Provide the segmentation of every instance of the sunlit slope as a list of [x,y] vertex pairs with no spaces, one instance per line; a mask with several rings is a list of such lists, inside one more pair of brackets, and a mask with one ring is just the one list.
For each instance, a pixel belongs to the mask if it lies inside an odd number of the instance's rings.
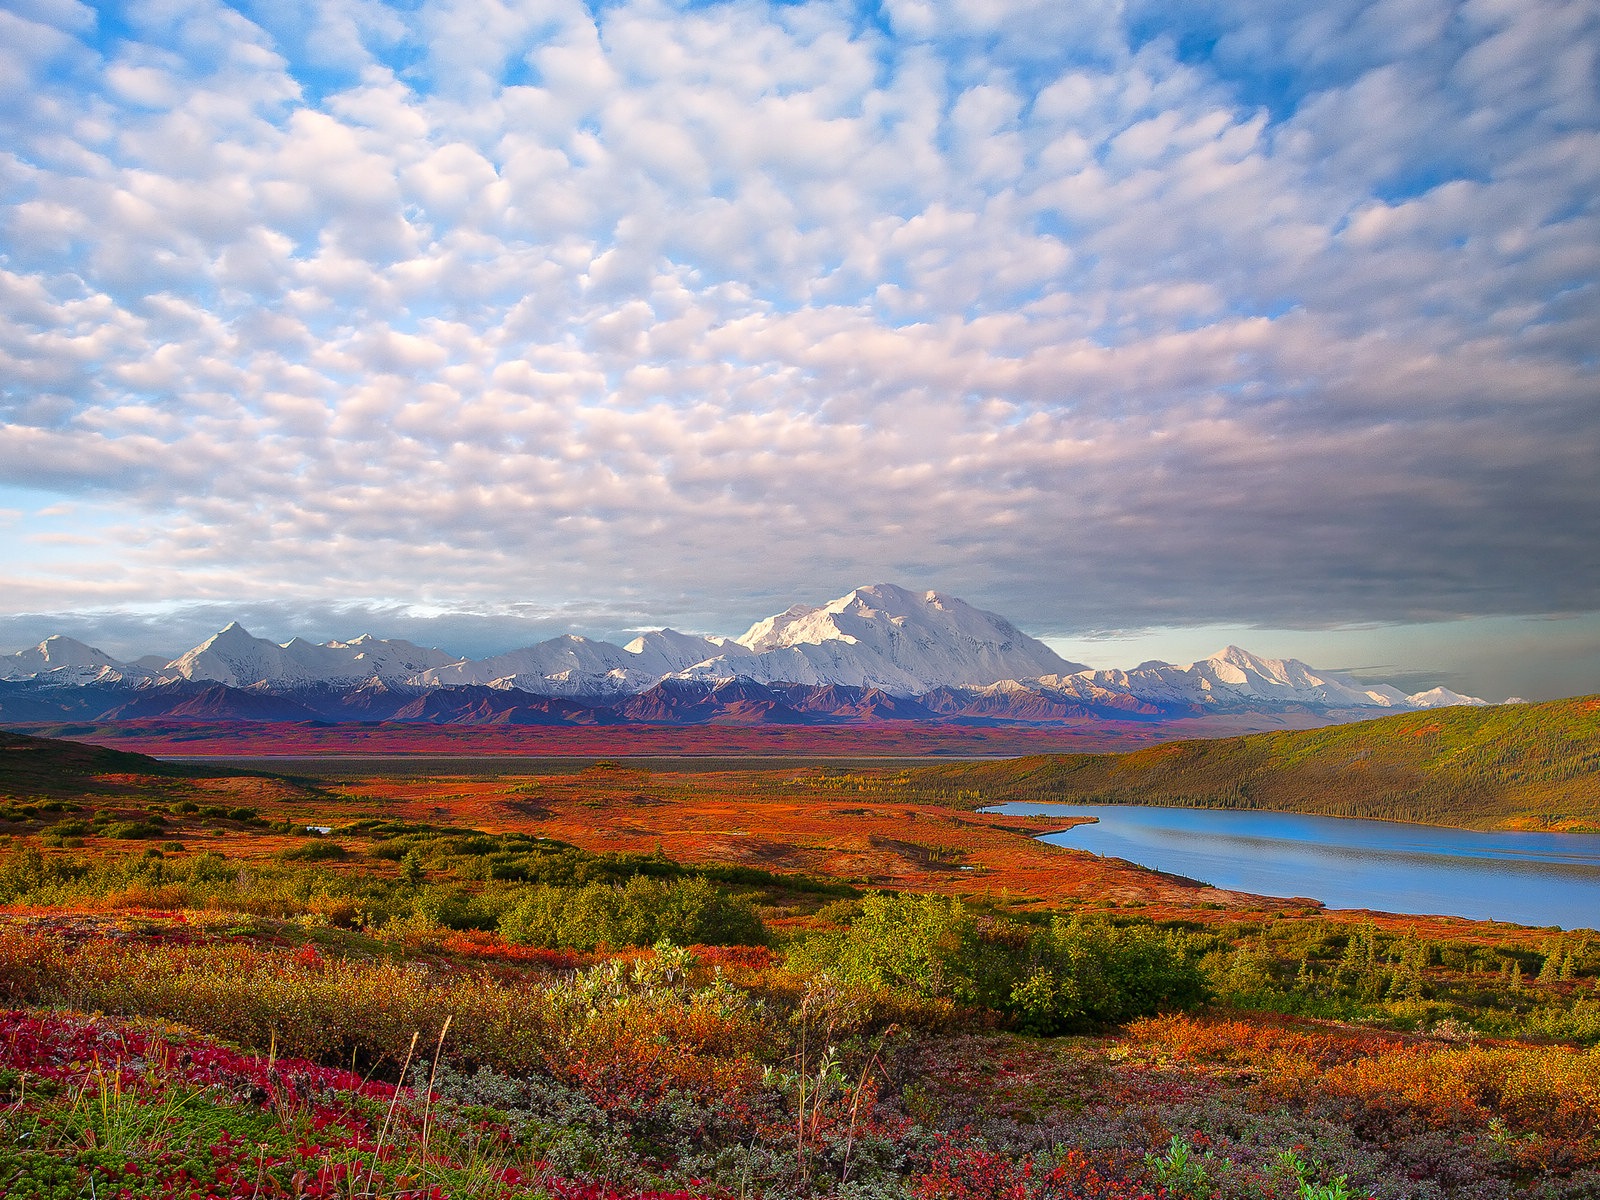
[[1013,800],[1143,804],[1276,810],[1413,821],[1477,828],[1508,827],[1600,832],[1600,695],[1542,703],[1425,711],[1328,728],[1166,744],[1125,754],[1042,755],[1001,762],[943,766],[911,772],[910,788],[920,794],[969,804]]

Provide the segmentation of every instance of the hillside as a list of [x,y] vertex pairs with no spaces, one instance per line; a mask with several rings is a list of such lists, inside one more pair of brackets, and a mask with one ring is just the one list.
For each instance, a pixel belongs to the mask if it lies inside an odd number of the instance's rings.
[[80,787],[85,779],[109,775],[171,777],[194,776],[196,771],[144,755],[70,741],[31,736],[0,730],[0,786],[10,790],[30,788],[46,791]]
[[[146,755],[65,740],[32,736],[0,730],[0,822],[20,820],[16,804],[88,800],[94,805],[127,804],[189,799],[216,800],[218,796],[254,800],[309,795],[314,791],[297,782],[258,771],[222,766],[192,766],[165,762]],[[45,819],[26,811],[27,821]],[[41,811],[61,811],[58,805]]]
[[982,804],[1019,800],[1261,809],[1420,822],[1472,828],[1516,828],[1600,832],[1600,695],[1542,703],[1426,711],[1306,731],[1286,731],[1212,740],[1174,742],[1122,754],[1040,755],[1000,762],[937,766],[911,772],[910,790],[926,798]]

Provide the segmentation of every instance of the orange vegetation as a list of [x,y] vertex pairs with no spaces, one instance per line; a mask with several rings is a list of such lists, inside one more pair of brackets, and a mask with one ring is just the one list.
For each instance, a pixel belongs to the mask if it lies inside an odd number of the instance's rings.
[[1187,1064],[1214,1063],[1260,1071],[1261,1086],[1285,1099],[1301,1100],[1313,1095],[1339,1097],[1369,1109],[1408,1113],[1426,1123],[1443,1126],[1467,1118],[1486,1125],[1498,1117],[1511,1132],[1537,1134],[1538,1138],[1508,1140],[1508,1148],[1533,1158],[1559,1154],[1567,1165],[1600,1159],[1600,1050],[1561,1046],[1493,1045],[1442,1045],[1435,1040],[1268,1018],[1226,1019],[1173,1015],[1136,1021],[1127,1029],[1131,1041]]
[[[601,764],[578,772],[532,776],[353,779],[330,786],[331,796],[314,810],[298,801],[290,812],[328,824],[371,816],[478,828],[490,832],[530,832],[599,853],[664,854],[678,861],[743,864],[777,872],[824,875],[864,886],[985,897],[1023,907],[1116,906],[1153,919],[1219,920],[1312,917],[1323,912],[1314,902],[1272,899],[1219,889],[1037,840],[1036,835],[1074,823],[1066,819],[980,813],[880,798],[894,784],[891,771],[842,775],[807,766],[761,771],[657,772]],[[1349,920],[1373,919],[1378,928],[1435,938],[1494,937],[1495,925],[1448,917],[1391,916],[1352,911]],[[856,780],[865,794],[849,794]]]

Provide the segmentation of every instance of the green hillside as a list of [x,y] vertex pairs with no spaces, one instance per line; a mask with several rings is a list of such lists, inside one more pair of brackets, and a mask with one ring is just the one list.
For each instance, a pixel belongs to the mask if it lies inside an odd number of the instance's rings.
[[1274,810],[1431,823],[1471,828],[1521,828],[1600,832],[1600,695],[1544,703],[1426,711],[1319,729],[1170,743],[1125,754],[1042,755],[1001,762],[940,766],[911,772],[910,789],[923,797],[967,804],[990,804],[1011,800],[1144,804]]

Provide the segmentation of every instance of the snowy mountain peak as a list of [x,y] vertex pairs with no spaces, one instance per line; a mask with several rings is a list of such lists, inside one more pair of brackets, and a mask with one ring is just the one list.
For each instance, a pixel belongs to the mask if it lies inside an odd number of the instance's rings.
[[71,665],[81,665],[91,662],[112,662],[117,661],[99,649],[65,635],[52,635],[33,648],[43,660],[56,666]]
[[735,654],[743,653],[744,649],[722,639],[709,638],[686,634],[670,629],[663,629],[642,634],[630,641],[624,648],[627,653],[638,656],[641,669],[648,664],[660,666],[661,674],[665,675],[685,669],[728,652],[731,645]]
[[749,628],[745,634],[735,639],[735,643],[759,653],[771,649],[785,647],[793,644],[789,637],[792,628],[824,610],[814,606],[796,604],[780,613],[757,622]]
[[542,695],[595,698],[639,695],[669,680],[707,689],[741,680],[754,684],[873,689],[896,698],[925,697],[939,689],[992,689],[985,703],[1005,695],[1009,711],[1068,712],[1104,711],[1193,715],[1201,712],[1402,710],[1482,702],[1439,687],[1410,697],[1387,685],[1368,685],[1340,673],[1316,670],[1295,659],[1270,659],[1232,645],[1205,659],[1182,665],[1146,661],[1130,671],[1094,670],[1066,660],[1001,617],[950,595],[882,583],[862,586],[822,605],[797,604],[753,624],[740,638],[704,637],[663,629],[640,633],[624,646],[570,634],[477,661],[366,633],[347,642],[314,643],[298,636],[281,644],[253,636],[236,621],[172,661],[125,663],[72,638],[57,636],[0,660],[0,680],[59,684],[189,680],[268,690],[306,688],[349,692],[377,687],[404,694],[471,685]]
[[862,586],[822,606],[798,605],[754,625],[735,642],[753,653],[751,658],[732,659],[726,654],[696,667],[693,674],[702,678],[748,677],[763,682],[831,683],[878,688],[892,695],[911,696],[945,685],[986,685],[1005,679],[1028,679],[1083,669],[1021,632],[1003,618],[937,592],[914,592],[889,583]]
[[756,623],[737,642],[757,652],[834,640],[855,641],[854,626],[856,622],[905,624],[926,619],[929,613],[967,612],[1011,628],[1004,620],[933,591],[917,593],[890,583],[864,585],[822,606],[797,604],[777,615]]
[[1252,688],[1301,688],[1317,686],[1323,681],[1305,664],[1293,659],[1266,659],[1234,645],[1230,645],[1216,654],[1190,667],[1207,673],[1216,681]]
[[1246,650],[1234,644],[1230,644],[1222,650],[1210,656],[1207,661],[1231,663],[1242,668],[1254,668],[1259,669],[1269,661]]
[[163,672],[163,677],[214,681],[236,687],[281,678],[284,653],[283,648],[268,640],[256,638],[235,621],[169,664]]
[[0,680],[15,680],[43,678],[66,685],[143,676],[143,672],[137,667],[121,662],[95,647],[63,635],[52,635],[31,648],[0,658]]
[[252,636],[236,621],[171,663],[161,672],[161,678],[213,681],[239,687],[261,684],[292,686],[357,684],[376,677],[390,684],[407,685],[418,673],[459,660],[443,651],[423,649],[405,641],[387,641],[367,636],[348,642],[313,643],[299,636],[281,644]]
[[1207,658],[1181,666],[1148,661],[1130,672],[1100,671],[1083,673],[1092,684],[1115,690],[1123,690],[1144,701],[1159,704],[1181,704],[1218,711],[1238,711],[1262,707],[1305,706],[1320,708],[1408,708],[1406,695],[1387,685],[1366,685],[1342,674],[1316,670],[1296,659],[1269,659],[1232,645]]
[[[1414,708],[1425,709],[1459,706],[1487,706],[1488,702],[1480,698],[1463,695],[1445,687],[1441,686],[1421,692],[1406,697],[1407,703]],[[1504,703],[1512,703],[1517,701],[1508,700]]]

